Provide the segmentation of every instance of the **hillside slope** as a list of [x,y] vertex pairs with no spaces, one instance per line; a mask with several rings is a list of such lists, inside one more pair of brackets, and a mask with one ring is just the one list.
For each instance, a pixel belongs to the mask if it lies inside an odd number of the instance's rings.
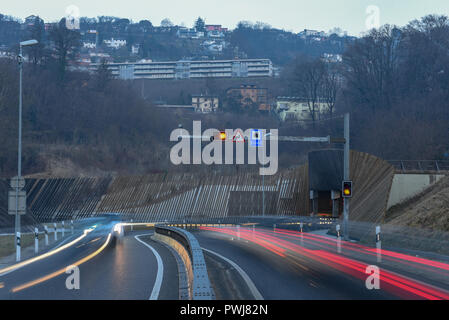
[[446,176],[433,186],[400,205],[391,208],[387,213],[387,218],[386,220],[388,224],[397,225],[443,231],[449,231],[449,176]]

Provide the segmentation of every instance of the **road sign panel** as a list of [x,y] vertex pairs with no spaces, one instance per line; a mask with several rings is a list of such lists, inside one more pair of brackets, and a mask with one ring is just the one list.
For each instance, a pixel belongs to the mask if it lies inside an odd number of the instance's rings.
[[20,179],[16,176],[11,179],[10,184],[11,188],[15,189],[17,188],[21,189],[21,188],[25,187],[25,179],[22,177],[20,177]]
[[233,138],[233,142],[240,142],[244,143],[245,141],[244,136],[242,130],[238,129],[237,129],[235,134]]
[[258,147],[262,145],[262,130],[256,129],[252,129],[251,132],[251,138],[250,136],[251,142],[251,146],[256,147]]
[[14,215],[17,213],[20,215],[25,215],[26,213],[26,192],[24,191],[20,191],[12,190],[8,192],[8,214],[10,215]]

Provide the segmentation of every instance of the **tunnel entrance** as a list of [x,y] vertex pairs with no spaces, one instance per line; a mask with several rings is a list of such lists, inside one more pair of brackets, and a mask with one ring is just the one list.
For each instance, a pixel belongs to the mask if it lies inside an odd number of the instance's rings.
[[311,207],[311,214],[319,216],[327,216],[336,218],[340,217],[343,207],[343,202],[341,198],[341,190],[343,178],[343,150],[335,149],[311,151],[308,156],[309,160],[309,184]]
[[312,210],[311,214],[317,216],[339,218],[343,211],[343,202],[341,196],[336,199],[332,199],[335,198],[335,195],[337,192],[339,197],[339,191],[311,191],[310,207]]

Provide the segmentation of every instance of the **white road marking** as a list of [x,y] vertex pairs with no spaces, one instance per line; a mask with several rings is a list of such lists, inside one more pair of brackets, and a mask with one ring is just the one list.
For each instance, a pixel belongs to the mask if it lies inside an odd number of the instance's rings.
[[231,260],[215,252],[208,249],[202,248],[202,250],[203,250],[217,256],[218,257],[223,260],[230,264],[239,273],[246,283],[251,292],[254,297],[255,300],[264,300],[263,296],[261,294],[251,279],[243,269],[234,262]]
[[150,297],[149,300],[157,300],[159,296],[161,286],[163,277],[164,268],[162,260],[160,256],[156,250],[151,246],[147,243],[138,238],[138,237],[152,235],[150,234],[144,234],[142,235],[137,235],[136,234],[135,239],[143,244],[151,250],[155,256],[156,257],[158,269],[157,270],[156,280]]
[[81,236],[70,242],[61,246],[57,246],[43,254],[34,257],[1,269],[0,270],[0,277],[6,275],[37,261],[38,261],[53,255],[61,251],[66,249],[71,246],[83,239],[91,231],[86,231],[89,229],[86,229]]

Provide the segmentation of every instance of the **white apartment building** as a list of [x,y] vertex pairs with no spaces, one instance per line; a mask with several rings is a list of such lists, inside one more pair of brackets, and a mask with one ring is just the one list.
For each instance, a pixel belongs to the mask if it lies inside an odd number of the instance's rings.
[[[114,77],[122,79],[178,79],[211,78],[253,77],[273,77],[273,66],[271,60],[267,59],[245,59],[243,60],[217,60],[185,61],[185,60],[166,62],[138,62],[132,63],[128,62],[124,63],[111,63],[108,65]],[[98,64],[91,64],[91,70],[97,70]]]

